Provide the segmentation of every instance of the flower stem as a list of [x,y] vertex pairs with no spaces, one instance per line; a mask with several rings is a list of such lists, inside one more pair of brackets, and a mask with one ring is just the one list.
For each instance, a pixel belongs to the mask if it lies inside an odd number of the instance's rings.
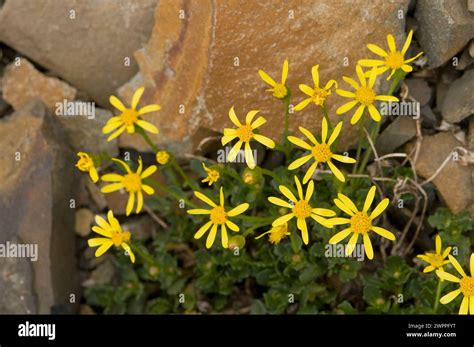
[[132,250],[136,255],[140,256],[143,260],[143,261],[149,265],[159,267],[152,255],[148,253],[148,251],[143,249],[140,245],[132,241],[131,240],[130,245],[130,246]]
[[174,157],[173,156],[170,160],[170,162],[171,166],[175,169],[182,178],[187,185],[194,190],[199,190],[199,188],[194,181],[192,181],[189,177],[182,169],[179,165]]
[[145,182],[150,185],[157,189],[162,191],[170,195],[176,199],[178,200],[182,200],[188,205],[194,208],[198,208],[198,206],[185,197],[180,195],[164,186],[152,179],[145,179]]
[[441,291],[441,287],[442,281],[443,280],[439,279],[437,287],[435,300],[434,305],[434,313],[436,314],[438,309],[440,297]]
[[159,149],[158,148],[151,140],[148,135],[142,128],[137,126],[136,128],[136,132],[142,136],[145,141],[151,148],[155,154],[157,153]]

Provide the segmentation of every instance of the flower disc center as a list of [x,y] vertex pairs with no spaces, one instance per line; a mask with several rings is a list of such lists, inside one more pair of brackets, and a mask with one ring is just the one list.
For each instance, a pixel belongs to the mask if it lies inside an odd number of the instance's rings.
[[322,144],[315,145],[312,149],[311,152],[316,161],[321,162],[326,162],[330,160],[333,154],[327,144],[322,143]]
[[237,135],[241,141],[245,142],[249,142],[252,138],[254,134],[253,135],[253,130],[251,126],[247,124],[244,125],[243,125],[238,129],[237,130]]
[[356,98],[361,104],[368,105],[372,105],[375,100],[376,95],[372,88],[368,87],[362,87],[356,91]]
[[368,232],[372,227],[371,221],[367,213],[363,212],[359,212],[352,216],[351,219],[351,227],[353,231],[353,232],[363,234]]
[[304,200],[299,200],[301,201],[296,202],[292,210],[294,214],[298,219],[301,218],[306,218],[310,216],[311,214],[312,207]]
[[474,294],[474,278],[472,277],[467,276],[467,277],[462,278],[460,282],[460,287],[461,291],[464,295],[465,296],[473,296]]
[[136,192],[141,191],[142,184],[141,179],[139,175],[135,173],[132,173],[125,175],[123,180],[123,184],[125,188],[128,192]]
[[227,220],[226,215],[226,213],[224,207],[220,206],[216,206],[211,210],[210,219],[213,224],[225,224],[226,220]]
[[404,63],[404,55],[400,52],[391,52],[386,56],[385,61],[386,66],[392,69],[396,69],[401,68],[401,67]]

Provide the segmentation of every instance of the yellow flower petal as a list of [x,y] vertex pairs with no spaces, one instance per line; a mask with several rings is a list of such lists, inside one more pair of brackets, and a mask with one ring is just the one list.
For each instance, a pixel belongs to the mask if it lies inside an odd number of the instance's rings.
[[138,115],[140,116],[149,113],[159,111],[161,108],[161,106],[157,104],[152,104],[143,107],[138,110]]
[[322,124],[321,137],[321,141],[322,143],[326,143],[327,136],[328,132],[328,124],[326,118],[327,117],[323,117]]
[[252,150],[249,143],[247,141],[245,144],[245,151],[244,149],[245,158],[247,165],[250,169],[254,169],[256,165],[255,162],[255,160],[253,156]]
[[356,94],[352,92],[341,89],[336,89],[336,93],[339,95],[343,97],[350,98],[355,98],[356,96]]
[[157,167],[156,165],[152,165],[143,171],[140,176],[142,179],[146,178],[150,176],[157,171]]
[[[470,267],[471,277],[474,277],[474,253],[472,253],[470,259]],[[450,246],[449,248],[451,248]]]
[[217,205],[210,199],[205,195],[203,193],[196,191],[194,191],[195,196],[199,199],[207,204],[212,207],[216,207]]
[[303,165],[313,157],[310,153],[309,155],[304,156],[293,161],[288,167],[289,170],[293,170]]
[[293,202],[294,202],[298,201],[294,194],[286,187],[282,185],[280,185],[279,188],[280,192],[288,199]]
[[358,90],[360,87],[358,83],[353,79],[345,76],[343,76],[343,80],[347,83],[351,85],[354,89]]
[[351,119],[351,124],[353,125],[357,123],[359,121],[363,114],[364,108],[365,110],[365,105],[360,105],[354,114]]
[[112,233],[111,233],[110,229],[104,229],[98,226],[94,226],[90,229],[98,234],[99,234],[108,238],[110,238],[112,237]]
[[460,279],[453,275],[442,270],[437,270],[436,273],[440,278],[451,282],[459,283],[460,281]]
[[315,214],[311,214],[310,217],[317,222],[323,226],[327,228],[332,228],[333,226],[333,225],[330,220],[327,219],[322,217]]
[[132,263],[135,263],[135,256],[133,252],[129,246],[129,245],[124,242],[121,245],[121,246],[125,251],[128,256],[129,256]]
[[428,273],[434,271],[436,268],[434,266],[430,265],[426,267],[423,270],[424,273]]
[[144,87],[139,87],[135,92],[132,98],[131,107],[132,109],[136,109],[137,106],[143,93],[145,89]]
[[377,95],[375,98],[375,100],[384,101],[389,102],[387,101],[397,102],[400,100],[397,97],[385,95]]
[[334,199],[334,202],[337,207],[344,212],[349,215],[352,216],[354,215],[354,212],[349,209],[342,201],[338,199]]
[[238,127],[241,127],[242,125],[238,119],[235,113],[235,112],[233,105],[229,111],[229,117],[233,124]]
[[391,52],[395,52],[396,51],[396,47],[395,40],[393,36],[394,35],[388,34],[387,36],[387,40],[388,46]]
[[345,195],[341,193],[338,193],[338,199],[346,205],[352,212],[357,213],[358,211],[357,207],[356,206],[350,198],[349,198]]
[[385,64],[385,62],[381,60],[371,59],[361,59],[356,63],[364,67],[377,67],[381,66]]
[[359,65],[357,65],[356,68],[356,73],[358,77],[360,83],[363,87],[367,86],[366,81],[366,77],[365,79],[364,73],[361,66]]
[[96,169],[94,168],[96,167],[92,167],[89,171],[89,173],[90,177],[94,184],[95,183],[99,180],[99,177]]
[[226,224],[227,227],[233,231],[237,232],[238,231],[240,230],[238,225],[229,220],[227,220],[225,224]]
[[312,77],[315,87],[318,87],[319,89],[319,65],[314,65],[316,66],[313,66],[311,71],[312,73]]
[[374,255],[371,241],[369,235],[366,233],[364,233],[363,236],[363,240],[365,251],[366,254],[369,259],[373,259]]
[[215,239],[217,232],[218,225],[216,224],[214,224],[211,229],[208,235],[206,242],[206,247],[207,249],[211,248],[215,240]]
[[144,202],[143,194],[142,191],[138,191],[137,194],[137,205],[136,212],[137,214],[142,210]]
[[299,84],[299,88],[302,92],[311,97],[313,94],[313,88],[312,88],[309,86],[305,84]]
[[112,117],[112,119],[108,121],[106,125],[102,128],[102,133],[105,134],[106,134],[114,130],[124,124],[122,122],[119,118],[119,120],[115,120],[112,122],[110,121],[114,119]]
[[333,211],[329,209],[323,208],[314,208],[310,211],[313,213],[321,216],[328,217],[332,217],[336,215],[337,214]]
[[229,152],[228,156],[227,158],[229,162],[233,162],[238,154],[239,154],[239,152],[243,143],[240,139],[232,148]]
[[[221,138],[221,142],[223,146],[224,146],[228,143],[235,139],[238,136],[235,133],[231,135],[225,135]],[[236,131],[233,129],[224,129],[224,135],[226,132],[226,130],[232,130]]]
[[308,169],[304,177],[303,178],[303,184],[306,184],[312,177],[317,167],[318,163],[316,160]]
[[111,241],[106,238],[91,238],[93,239],[89,239],[88,242],[89,247],[96,247],[103,244],[108,241]]
[[368,49],[377,55],[382,56],[380,57],[385,57],[389,54],[387,52],[378,46],[374,44],[368,44],[367,47]]
[[332,157],[332,159],[334,159],[340,162],[351,164],[351,163],[355,163],[356,161],[355,159],[348,157],[344,155],[333,154]]
[[329,160],[327,163],[330,169],[337,179],[342,182],[345,182],[345,178],[341,171]]
[[381,116],[379,112],[375,107],[374,105],[369,105],[368,107],[369,113],[372,119],[377,122],[380,122],[381,118]]
[[328,142],[326,143],[330,146],[332,145],[339,135],[342,128],[343,123],[341,120],[335,127],[330,137]]
[[113,242],[109,240],[107,240],[96,250],[95,255],[97,257],[99,257],[103,255],[113,244]]
[[401,66],[401,68],[404,72],[408,73],[412,71],[413,71],[413,67],[409,65],[405,64]]
[[442,247],[442,243],[441,238],[438,234],[435,238],[435,249],[437,254],[441,254]]
[[401,51],[402,55],[406,54],[411,43],[413,34],[413,30],[410,30],[409,34],[408,34],[405,42]]
[[287,222],[294,217],[294,215],[293,213],[289,213],[289,214],[284,215],[278,218],[273,221],[272,226],[275,227],[283,224]]
[[376,186],[372,186],[369,190],[364,203],[363,210],[365,212],[367,212],[371,205],[374,199],[376,191]]
[[391,232],[383,228],[375,226],[372,226],[371,230],[383,237],[393,241],[394,239],[395,241],[395,235]]
[[276,82],[265,72],[263,70],[259,70],[258,73],[260,77],[261,77],[264,82],[273,87],[277,86],[276,85]]
[[403,62],[407,64],[410,63],[415,60],[424,53],[422,52],[419,53],[413,57],[406,60]]
[[469,298],[468,296],[464,296],[463,300],[462,300],[459,312],[460,315],[467,315],[469,310]]
[[232,217],[239,215],[246,211],[249,207],[249,204],[247,203],[243,203],[234,208],[228,212],[227,211],[227,216]]
[[308,185],[307,188],[305,197],[305,201],[309,202],[314,192],[314,182],[315,181],[311,180]]
[[377,75],[377,70],[376,68],[372,68],[370,71],[369,76],[368,86],[372,89],[374,88],[375,83]]
[[283,64],[282,70],[281,83],[281,84],[285,85],[288,73],[289,67],[288,61],[286,58]]
[[296,105],[294,108],[295,111],[299,111],[305,108],[312,100],[311,98],[306,98],[308,99],[305,99]]
[[123,184],[121,183],[113,183],[115,184],[110,184],[105,186],[101,188],[101,192],[104,193],[110,193],[121,189],[124,188]]
[[275,146],[275,144],[273,140],[265,136],[258,134],[254,134],[253,138],[257,141],[269,148],[273,149]]
[[316,145],[319,144],[315,137],[314,136],[310,131],[305,128],[301,126],[300,125],[298,129],[311,141],[309,142],[311,142]]
[[292,208],[292,205],[288,202],[282,199],[276,197],[270,196],[269,198],[268,196],[268,201],[275,205],[287,208]]
[[356,244],[357,244],[359,234],[357,233],[353,233],[353,234],[349,240],[349,241],[346,247],[346,256],[350,256],[352,253],[354,249]]
[[461,290],[459,289],[452,291],[445,295],[440,299],[440,303],[445,304],[447,304],[456,298],[461,292]]
[[298,195],[300,200],[303,200],[303,189],[301,183],[296,175],[295,177],[294,175],[294,179],[297,189]]
[[155,193],[153,192],[155,192],[153,188],[147,185],[142,184],[142,189],[146,194],[151,195]]
[[370,215],[370,219],[374,219],[378,216],[386,209],[389,204],[389,200],[387,197],[380,202],[372,212]]
[[211,210],[203,209],[192,209],[187,211],[188,214],[196,215],[203,214],[210,214],[211,212]]
[[212,224],[212,222],[210,221],[208,222],[198,229],[194,236],[195,239],[200,239],[204,234],[210,227]]
[[289,141],[295,145],[305,149],[307,150],[311,150],[312,148],[312,146],[308,144],[304,141],[294,136],[289,136],[287,137],[288,141]]
[[355,100],[348,102],[341,106],[336,110],[336,114],[340,115],[341,114],[345,113],[352,109],[358,102],[357,100]]
[[347,218],[335,217],[337,218],[332,218],[328,220],[330,224],[334,226],[339,225],[350,224],[351,222],[351,220]]
[[106,174],[102,176],[101,175],[101,180],[107,182],[120,182],[123,180],[123,176],[122,176],[118,174]]
[[466,273],[464,271],[462,267],[456,259],[451,255],[448,256],[448,257],[451,263],[457,271],[462,277],[466,277]]
[[134,192],[130,192],[128,200],[126,207],[126,214],[128,217],[131,213],[133,208],[135,197],[135,196]]
[[126,109],[122,102],[116,97],[114,96],[110,96],[109,98],[109,102],[117,109],[121,112],[124,112]]
[[352,231],[350,227],[349,227],[337,233],[329,239],[329,244],[335,244],[340,242],[350,235]]
[[298,218],[297,221],[297,227],[301,232],[302,237],[304,244],[306,244],[307,245],[309,241],[308,231],[306,221],[304,218]]
[[221,227],[221,241],[222,247],[227,249],[228,247],[228,236],[225,224],[222,224]]
[[261,111],[258,110],[252,110],[248,112],[246,116],[246,124],[251,124],[253,119],[255,116],[256,115]]
[[149,131],[150,133],[157,134],[159,133],[159,130],[152,124],[146,121],[140,119],[136,121],[136,124],[145,130]]
[[126,129],[126,125],[124,125],[121,127],[115,132],[108,137],[107,140],[109,142],[121,135],[125,130]]
[[251,128],[254,129],[255,129],[266,123],[266,119],[263,117],[262,116],[258,117],[251,125]]

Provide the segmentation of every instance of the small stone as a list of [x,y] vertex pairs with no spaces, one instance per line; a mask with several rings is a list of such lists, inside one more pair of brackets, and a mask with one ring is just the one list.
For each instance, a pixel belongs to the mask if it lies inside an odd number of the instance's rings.
[[405,116],[399,116],[390,124],[383,131],[377,139],[375,146],[377,150],[377,154],[380,156],[390,153],[394,152],[397,148],[401,146],[416,136],[416,122],[413,118]]
[[103,211],[107,206],[107,200],[106,200],[104,195],[100,190],[100,188],[87,177],[86,184],[86,186],[92,200],[96,206],[98,211]]
[[115,267],[111,259],[108,259],[102,263],[98,265],[96,269],[91,272],[90,278],[85,281],[81,284],[84,287],[92,287],[100,285],[105,285],[111,283],[111,282],[115,275]]
[[73,0],[45,1],[15,0],[6,2],[0,11],[0,41],[31,58],[31,60],[52,71],[66,81],[86,92],[93,100],[106,107],[110,107],[108,97],[121,85],[130,79],[138,69],[133,54],[148,38],[154,22],[153,11],[159,0],[121,0],[79,1]]
[[468,0],[468,9],[470,12],[474,12],[474,0]]
[[469,47],[466,47],[466,48],[463,52],[459,58],[458,66],[456,66],[456,69],[459,70],[466,70],[467,67],[471,66],[474,62],[474,57],[471,56],[469,51]]
[[433,129],[437,126],[439,122],[437,117],[435,113],[433,111],[430,106],[426,105],[421,108],[420,113],[421,113],[422,127],[426,128]]
[[88,236],[91,232],[91,226],[94,220],[94,215],[89,209],[85,208],[81,208],[76,211],[75,220],[75,228],[76,234],[82,237],[84,237]]
[[419,24],[419,29],[416,33],[417,41],[419,42],[428,58],[430,67],[435,68],[440,66],[447,62],[461,50],[472,38],[474,30],[474,13],[468,11],[467,8],[466,0],[437,1],[427,0],[419,0],[416,7],[415,16]]
[[430,102],[432,95],[432,90],[428,83],[424,79],[416,78],[411,78],[404,81],[409,89],[409,95],[413,97],[416,101],[420,103],[420,106],[425,106]]
[[470,44],[469,45],[469,53],[471,57],[474,57],[474,40],[471,40]]
[[64,82],[52,77],[48,77],[40,72],[25,58],[21,58],[18,66],[15,62],[8,65],[5,70],[5,74],[3,78],[3,98],[16,110],[21,108],[35,98],[40,98],[50,111],[54,112],[56,107],[56,103],[74,99],[76,94],[76,90]]
[[[473,202],[472,177],[472,168],[468,166],[464,166],[452,156],[452,158],[433,180],[432,183],[435,185],[443,200],[453,213],[458,213],[467,208]],[[421,145],[417,160],[415,164],[417,175],[425,179],[432,176],[455,148],[463,145],[450,133],[444,131],[432,136],[424,136]],[[406,153],[410,153],[415,143],[411,142],[406,149]]]
[[149,216],[145,215],[143,216],[139,216],[133,219],[129,218],[125,223],[122,223],[122,229],[131,232],[133,239],[138,240],[144,241],[150,239],[152,235],[156,230],[156,223]]
[[464,75],[453,83],[448,90],[441,109],[444,120],[450,123],[457,123],[474,113],[474,70],[469,70],[464,73]]
[[[128,201],[129,195],[124,189],[120,190],[103,194],[107,203],[108,209],[113,211],[115,216],[120,215],[125,215],[126,213],[126,206]],[[135,207],[136,209],[136,204]]]

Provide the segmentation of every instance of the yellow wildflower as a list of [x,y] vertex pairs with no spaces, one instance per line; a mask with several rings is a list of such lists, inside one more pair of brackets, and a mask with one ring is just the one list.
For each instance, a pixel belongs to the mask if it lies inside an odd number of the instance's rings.
[[343,122],[339,122],[334,129],[328,141],[326,142],[328,134],[328,124],[326,118],[323,118],[322,123],[321,143],[319,143],[310,131],[300,126],[299,129],[309,140],[313,144],[310,144],[294,136],[288,136],[288,140],[294,144],[309,151],[311,153],[293,161],[289,166],[288,169],[293,170],[303,165],[310,160],[313,159],[314,163],[310,166],[303,179],[303,184],[306,184],[312,176],[319,162],[320,163],[326,163],[337,179],[343,182],[345,181],[344,174],[332,163],[331,159],[332,159],[345,163],[356,163],[355,159],[343,155],[333,154],[330,147],[337,138],[341,130]]
[[370,72],[368,83],[360,65],[356,65],[356,70],[360,83],[360,85],[351,78],[344,76],[343,80],[352,86],[355,89],[355,93],[340,89],[335,90],[337,94],[344,97],[353,99],[355,99],[339,107],[336,111],[337,114],[342,114],[347,112],[352,109],[355,105],[359,105],[356,111],[351,118],[351,124],[354,125],[359,121],[363,114],[365,108],[367,108],[372,119],[377,122],[380,122],[381,116],[374,104],[377,101],[398,101],[397,97],[386,95],[377,95],[373,89],[377,75],[376,68],[373,68]]
[[113,134],[108,137],[107,141],[110,141],[120,135],[123,131],[127,130],[128,133],[135,133],[135,126],[139,126],[143,129],[155,134],[158,134],[158,129],[152,124],[141,119],[142,116],[148,113],[157,111],[161,109],[160,105],[154,104],[148,105],[143,107],[138,110],[136,109],[140,99],[144,91],[144,86],[136,90],[132,98],[131,107],[127,109],[118,98],[114,96],[110,96],[109,100],[111,104],[121,112],[121,114],[108,120],[107,124],[103,127],[102,132],[106,134],[116,130]]
[[263,81],[272,87],[265,91],[272,92],[274,97],[281,99],[285,98],[288,94],[288,89],[285,85],[288,73],[288,61],[286,58],[283,64],[281,82],[279,83],[275,82],[269,75],[262,70],[259,70],[258,72]]
[[156,154],[156,160],[159,164],[164,165],[168,163],[170,156],[170,155],[167,151],[161,150],[163,151],[158,151]]
[[273,227],[268,231],[265,232],[257,237],[255,238],[258,239],[268,234],[269,239],[270,243],[275,244],[279,244],[282,239],[287,238],[285,237],[291,234],[288,231],[288,225],[289,224],[285,223],[278,226]]
[[94,218],[98,226],[93,226],[92,230],[98,234],[99,234],[105,237],[92,238],[88,240],[88,245],[91,247],[98,247],[95,253],[96,258],[102,255],[113,245],[117,247],[122,247],[130,258],[131,262],[135,263],[135,256],[127,242],[130,242],[131,235],[129,231],[123,231],[118,221],[114,216],[112,211],[109,210],[107,215],[108,221],[98,215]]
[[149,195],[154,194],[154,189],[150,186],[143,184],[142,180],[153,174],[158,169],[154,164],[142,172],[143,165],[141,157],[138,160],[139,166],[136,172],[132,172],[129,166],[123,161],[114,158],[112,160],[122,165],[126,171],[126,175],[112,174],[106,174],[101,177],[104,182],[116,182],[105,186],[100,190],[104,193],[110,193],[121,189],[125,189],[129,193],[129,197],[126,208],[126,214],[127,216],[131,214],[135,201],[135,193],[137,197],[137,204],[136,213],[140,212],[143,206],[143,192]]
[[312,66],[312,76],[314,87],[309,86],[304,84],[299,84],[299,89],[304,93],[310,97],[302,101],[294,107],[294,110],[299,111],[303,109],[311,102],[318,106],[323,106],[326,99],[331,93],[331,87],[335,84],[337,89],[337,82],[334,80],[329,80],[323,88],[320,87],[319,80],[319,65]]
[[414,69],[409,64],[423,54],[423,52],[418,53],[417,55],[409,59],[405,60],[405,55],[410,45],[413,34],[413,29],[409,33],[401,51],[397,51],[394,37],[390,34],[387,35],[388,51],[386,51],[380,47],[374,44],[368,44],[367,47],[371,51],[384,59],[364,59],[357,61],[360,66],[376,68],[376,74],[378,75],[390,70],[392,71],[387,78],[388,81],[398,69],[402,69],[406,73],[410,72]]
[[224,194],[222,186],[220,189],[220,204],[218,205],[205,195],[197,191],[193,191],[196,197],[213,208],[209,209],[191,209],[186,212],[193,215],[200,214],[209,215],[210,221],[205,224],[195,233],[194,238],[199,239],[203,236],[208,229],[211,228],[206,241],[206,248],[211,248],[215,240],[218,227],[221,226],[221,243],[223,248],[228,248],[228,240],[227,227],[236,232],[240,230],[236,224],[229,220],[229,217],[234,217],[243,213],[249,208],[249,203],[244,203],[239,205],[229,211],[226,211],[224,205]]
[[459,288],[445,295],[440,299],[440,303],[447,304],[453,300],[461,293],[462,293],[464,297],[461,303],[459,314],[474,314],[474,252],[470,258],[470,270],[471,276],[467,276],[462,267],[459,263],[453,256],[449,255],[449,260],[454,267],[461,276],[461,279],[455,276],[442,270],[437,270],[436,273],[441,279],[457,283],[459,284]]
[[307,245],[309,240],[306,219],[310,217],[320,224],[328,228],[332,226],[327,219],[322,217],[332,217],[336,215],[334,211],[322,208],[314,208],[309,204],[314,191],[314,182],[311,180],[307,186],[306,194],[303,196],[303,188],[298,178],[294,176],[299,198],[297,199],[290,189],[282,185],[278,186],[280,191],[291,203],[276,197],[268,197],[268,200],[272,203],[278,206],[288,208],[292,210],[292,212],[282,216],[273,221],[272,226],[276,227],[286,223],[294,217],[297,219],[297,228],[301,231],[303,242]]
[[426,253],[421,255],[417,255],[417,258],[421,259],[430,264],[424,268],[423,272],[427,273],[436,270],[443,270],[443,266],[450,263],[450,260],[445,260],[448,256],[451,250],[451,247],[447,247],[443,252],[442,249],[442,242],[441,238],[438,234],[435,239],[435,253],[426,252]]
[[367,194],[362,211],[359,211],[354,203],[346,196],[339,193],[337,199],[334,199],[334,202],[338,208],[350,216],[352,218],[334,218],[328,221],[334,225],[350,224],[350,226],[334,235],[329,241],[330,244],[338,243],[347,237],[352,233],[351,237],[346,248],[346,255],[349,256],[353,251],[360,235],[362,235],[366,255],[369,259],[373,259],[373,250],[371,241],[369,237],[369,232],[373,231],[381,236],[391,240],[395,240],[395,235],[386,229],[372,225],[373,220],[381,214],[385,210],[389,203],[389,198],[383,199],[369,215],[368,211],[375,197],[376,187],[372,186]]
[[204,182],[202,183],[208,182],[209,186],[211,186],[211,185],[219,180],[220,176],[219,172],[216,170],[210,169],[204,164],[206,163],[202,163],[202,165],[204,169],[207,174],[207,177],[200,182]]
[[228,161],[233,162],[240,150],[243,144],[245,144],[244,153],[246,162],[249,168],[253,169],[255,166],[255,162],[250,145],[250,141],[253,139],[270,148],[276,147],[274,141],[267,137],[259,134],[253,133],[255,129],[266,123],[265,118],[261,116],[252,122],[252,121],[256,114],[261,111],[256,110],[252,110],[247,113],[245,121],[245,124],[241,124],[234,111],[234,107],[232,107],[229,112],[229,117],[232,122],[238,129],[234,129],[224,128],[224,135],[221,141],[223,146],[236,138],[240,139],[232,148],[228,156]]
[[99,179],[97,171],[94,165],[94,163],[92,159],[87,153],[83,152],[78,152],[77,155],[79,156],[79,160],[77,162],[75,166],[81,171],[86,172],[88,172],[91,179],[95,184]]

